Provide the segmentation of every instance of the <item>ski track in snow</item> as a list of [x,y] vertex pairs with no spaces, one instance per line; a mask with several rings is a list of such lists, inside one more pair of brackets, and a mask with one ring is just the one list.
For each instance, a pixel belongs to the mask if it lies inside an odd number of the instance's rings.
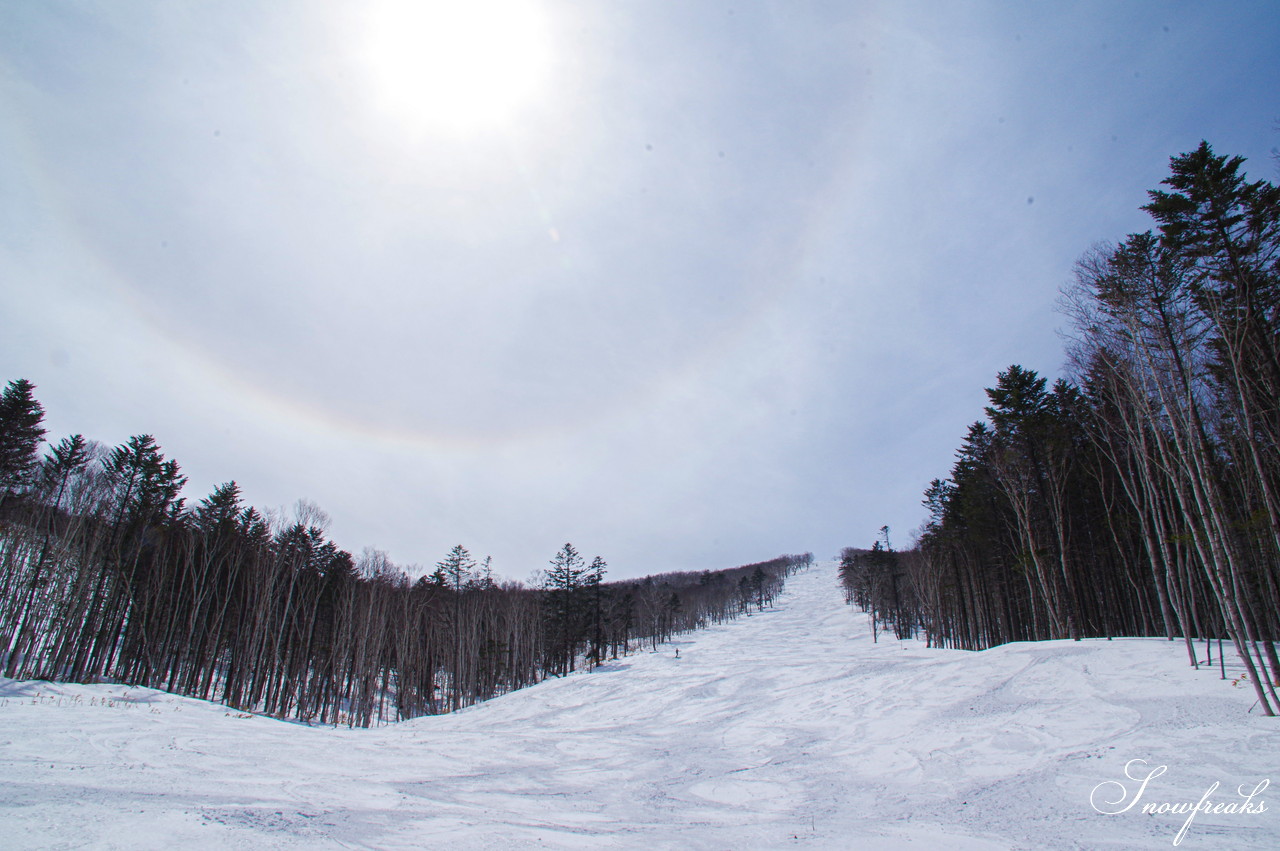
[[[0,681],[0,848],[348,848],[379,849],[598,848],[1119,849],[1170,847],[1186,816],[1097,813],[1089,795],[1103,781],[1124,781],[1125,764],[1134,758],[1169,768],[1148,787],[1142,802],[1197,802],[1215,780],[1223,785],[1215,800],[1240,800],[1234,790],[1272,777],[1280,750],[1277,720],[1249,713],[1253,690],[1221,681],[1217,669],[1190,670],[1183,645],[1151,638],[1011,644],[980,653],[932,649],[886,637],[873,644],[866,617],[843,604],[833,564],[821,564],[790,578],[775,607],[577,675],[551,680],[456,713],[367,730],[320,728],[235,713],[221,706],[144,689]],[[1181,848],[1278,848],[1280,827],[1271,809],[1262,814],[1198,815]]]

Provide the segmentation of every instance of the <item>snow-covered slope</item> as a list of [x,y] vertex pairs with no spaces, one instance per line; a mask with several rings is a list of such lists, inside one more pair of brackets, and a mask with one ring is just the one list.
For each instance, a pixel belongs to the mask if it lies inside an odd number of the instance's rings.
[[[317,728],[236,714],[222,707],[141,689],[0,681],[0,847],[11,848],[619,848],[1161,848],[1171,846],[1186,815],[1140,813],[1143,804],[1198,802],[1215,781],[1211,802],[1243,804],[1236,787],[1251,789],[1277,772],[1280,734],[1277,721],[1250,714],[1251,690],[1187,668],[1181,644],[1141,639],[1009,645],[981,653],[925,649],[919,642],[871,641],[866,618],[843,605],[832,565],[819,565],[790,579],[777,607],[584,674],[546,682],[458,713],[372,730]],[[1278,807],[1263,812],[1198,814],[1181,844],[1183,848],[1280,848]],[[1118,814],[1142,784],[1125,777],[1130,775],[1152,776],[1136,806]],[[1266,788],[1251,803],[1269,801]]]

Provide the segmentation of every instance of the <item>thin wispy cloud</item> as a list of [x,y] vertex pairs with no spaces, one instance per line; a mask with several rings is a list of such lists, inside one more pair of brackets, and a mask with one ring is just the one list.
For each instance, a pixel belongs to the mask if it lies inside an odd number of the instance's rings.
[[[1137,208],[1175,155],[1205,138],[1270,176],[1280,29],[1270,5],[1088,4],[1046,8],[992,2],[945,10],[930,4],[680,5],[511,1],[490,8],[492,27],[458,15],[466,4],[17,4],[0,11],[0,357],[6,376],[35,381],[53,436],[79,431],[110,444],[150,432],[190,476],[190,498],[234,477],[255,505],[287,505],[304,496],[328,510],[340,545],[384,547],[400,563],[432,564],[459,541],[521,579],[568,540],[607,557],[618,575],[724,566],[807,549],[825,557],[889,524],[901,542],[921,519],[920,490],[945,471],[966,424],[981,415],[982,387],[1013,361],[1052,374],[1061,362],[1054,302],[1074,259],[1093,242],[1146,226]],[[414,51],[448,29],[462,48],[444,65]]]

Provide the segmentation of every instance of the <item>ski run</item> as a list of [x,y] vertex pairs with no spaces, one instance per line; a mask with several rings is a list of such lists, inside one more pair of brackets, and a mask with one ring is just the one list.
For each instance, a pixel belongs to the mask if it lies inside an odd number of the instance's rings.
[[1129,639],[1018,643],[978,653],[935,649],[883,635],[874,643],[867,618],[844,604],[833,564],[824,563],[793,576],[774,607],[573,676],[550,680],[459,712],[367,730],[309,726],[239,713],[218,705],[120,685],[70,685],[0,680],[0,847],[20,849],[501,849],[505,848],[836,849],[1278,848],[1280,828],[1269,782],[1277,772],[1280,738],[1276,721],[1249,712],[1254,695],[1229,666],[1224,681],[1216,664],[1192,670],[1181,642]]

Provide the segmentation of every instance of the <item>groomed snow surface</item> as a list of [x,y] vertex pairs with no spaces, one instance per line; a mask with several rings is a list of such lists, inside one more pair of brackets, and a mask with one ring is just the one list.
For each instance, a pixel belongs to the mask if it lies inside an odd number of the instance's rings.
[[[843,604],[833,564],[821,564],[791,578],[776,607],[581,674],[541,684],[457,713],[368,730],[317,728],[236,713],[224,707],[144,689],[0,681],[0,848],[307,848],[431,849],[574,848],[769,849],[791,847],[868,849],[1171,848],[1187,815],[1141,813],[1145,803],[1195,804],[1218,782],[1208,802],[1245,804],[1241,796],[1277,774],[1278,721],[1249,712],[1253,689],[1221,680],[1217,668],[1191,670],[1182,644],[1148,639],[1014,644],[979,653],[929,649],[920,642],[872,641],[867,618]],[[1280,848],[1280,822],[1265,788],[1250,801],[1265,812],[1196,814],[1180,848]],[[1152,776],[1134,807],[1114,815],[1140,791],[1132,776]]]

